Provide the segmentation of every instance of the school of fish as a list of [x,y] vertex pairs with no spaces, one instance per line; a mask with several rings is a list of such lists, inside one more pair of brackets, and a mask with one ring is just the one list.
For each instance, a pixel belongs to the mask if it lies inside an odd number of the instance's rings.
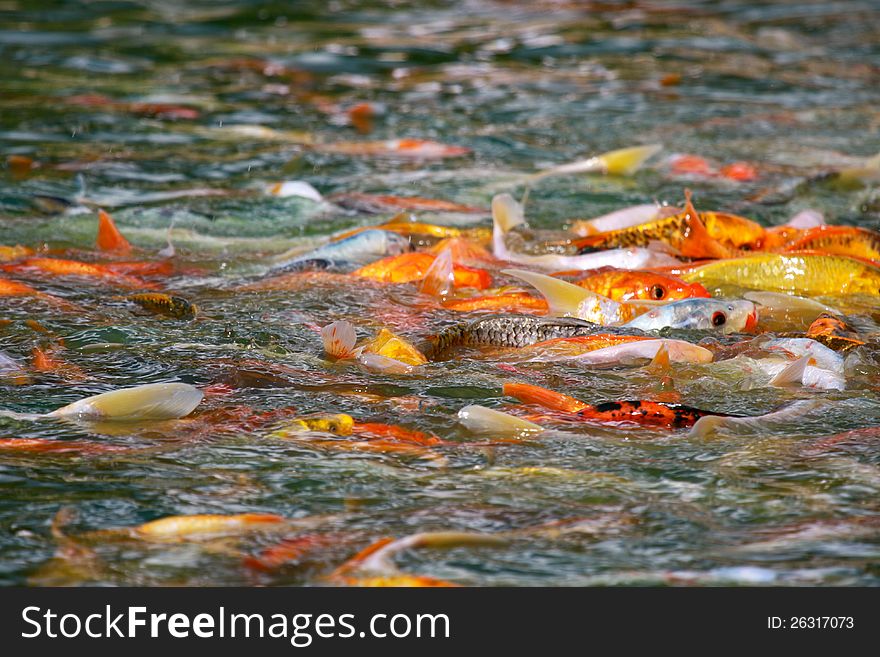
[[7,90],[0,98],[0,585],[275,585],[448,587],[490,584],[876,584],[880,526],[880,231],[876,28],[872,12],[783,3],[777,7],[646,3],[456,3],[431,9],[357,0],[342,4],[227,3],[175,8],[172,3],[58,3],[79,22],[46,24],[39,3],[10,2],[0,26]]

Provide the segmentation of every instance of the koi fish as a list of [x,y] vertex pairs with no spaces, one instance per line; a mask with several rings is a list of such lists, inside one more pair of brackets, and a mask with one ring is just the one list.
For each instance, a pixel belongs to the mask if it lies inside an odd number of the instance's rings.
[[454,586],[454,584],[426,577],[408,575],[400,572],[392,560],[401,553],[408,550],[426,548],[447,548],[477,546],[487,546],[496,547],[506,545],[510,539],[498,535],[467,532],[424,532],[397,539],[387,537],[375,542],[344,563],[328,576],[328,582],[348,585],[375,586]]
[[690,271],[682,272],[679,276],[687,282],[698,282],[708,287],[720,285],[733,285],[760,290],[786,292],[806,296],[832,296],[862,294],[877,296],[880,292],[880,267],[846,256],[811,254],[756,254],[748,256],[719,261],[699,266]]
[[764,234],[764,228],[751,220],[723,213],[697,213],[692,203],[690,190],[685,190],[685,210],[681,213],[646,223],[607,233],[600,233],[570,241],[580,253],[591,253],[595,251],[614,248],[647,247],[654,242],[662,242],[670,247],[674,253],[691,258],[720,258],[729,257],[735,249],[760,239]]
[[693,175],[710,178],[723,178],[737,182],[748,182],[756,180],[759,176],[756,168],[751,163],[739,161],[717,168],[706,159],[696,155],[680,155],[672,158],[670,165],[670,172],[674,175]]
[[33,367],[34,371],[53,373],[68,381],[82,381],[90,378],[81,368],[71,363],[65,361],[55,355],[52,350],[35,347],[32,351]]
[[511,313],[532,313],[542,315],[547,313],[548,309],[546,301],[522,292],[504,292],[490,295],[447,299],[442,304],[445,309],[461,312],[471,312],[483,310],[499,311]]
[[343,239],[326,244],[305,254],[294,254],[288,252],[279,256],[270,270],[274,273],[289,271],[297,271],[302,268],[302,264],[314,261],[324,261],[332,266],[350,263],[364,263],[388,256],[401,254],[411,250],[409,239],[391,231],[371,229]]
[[763,415],[747,417],[741,417],[714,415],[701,418],[692,426],[689,436],[697,438],[706,438],[713,437],[720,432],[725,432],[737,434],[750,434],[757,433],[762,434],[777,427],[790,425],[792,421],[798,420],[823,407],[827,407],[829,402],[816,399],[809,399],[796,401],[772,412]]
[[571,221],[571,230],[580,237],[584,237],[628,228],[678,213],[678,209],[659,206],[655,204],[641,204],[620,209],[604,215],[590,219],[575,219]]
[[13,418],[31,420],[45,417],[83,421],[115,421],[160,420],[174,419],[186,416],[193,411],[203,398],[203,393],[191,385],[182,383],[156,383],[111,391],[82,399],[45,414],[30,414],[0,411],[0,415]]
[[823,313],[810,325],[806,333],[806,337],[813,339],[834,350],[844,352],[855,347],[866,344],[859,337],[843,320],[828,313]]
[[[677,277],[650,272],[610,269],[609,270],[590,273],[572,282],[580,287],[618,302],[631,300],[668,301],[699,297],[710,298],[709,292],[699,283],[687,283]],[[554,276],[561,276],[559,272]]]
[[603,325],[615,325],[649,331],[657,330],[667,327],[686,329],[711,330],[727,333],[753,329],[757,324],[757,311],[754,303],[746,300],[723,300],[707,298],[695,298],[685,299],[654,307],[640,306],[637,302],[619,303],[580,287],[546,275],[522,270],[503,270],[503,272],[529,282],[546,298],[551,314],[559,316],[571,316]]
[[524,403],[538,405],[548,409],[574,415],[578,420],[614,423],[622,422],[669,429],[691,427],[702,417],[719,414],[682,405],[639,400],[608,402],[596,405],[591,405],[566,395],[533,385],[516,383],[505,383],[503,389],[504,394],[515,398]]
[[266,572],[270,572],[286,565],[299,563],[317,551],[323,552],[342,543],[349,536],[339,533],[311,533],[291,538],[285,539],[278,543],[262,550],[259,554],[244,558],[243,564],[252,569]]
[[788,243],[784,250],[788,252],[797,251],[816,251],[829,254],[848,256],[870,260],[875,262],[880,261],[880,233],[869,229],[853,226],[820,226],[805,231],[796,239]]
[[438,360],[449,355],[456,347],[469,346],[523,347],[554,338],[588,335],[599,332],[600,328],[594,323],[574,318],[535,317],[528,315],[499,315],[482,318],[448,328],[436,335],[428,338],[417,345],[418,349],[430,360]]
[[127,531],[132,537],[144,540],[199,540],[227,535],[233,535],[276,528],[287,521],[284,517],[273,514],[247,513],[232,515],[208,514],[171,516],[148,522]]
[[32,249],[20,245],[10,246],[0,245],[0,262],[5,262],[17,260],[35,254]]
[[69,104],[86,107],[99,107],[111,110],[127,112],[158,118],[175,120],[180,119],[193,120],[199,118],[200,112],[194,108],[167,103],[133,102],[117,101],[99,94],[84,94],[66,97],[63,101]]
[[81,440],[67,440],[32,438],[0,438],[0,450],[22,453],[34,453],[69,454],[73,455],[82,454],[97,454],[129,452],[132,448],[115,445],[109,445]]
[[[423,280],[427,278],[430,270],[439,257],[427,253],[417,252],[391,256],[385,258],[355,270],[352,274],[385,283],[404,283]],[[491,284],[491,276],[487,270],[452,264],[453,287],[472,287],[478,289],[488,288]]]
[[611,151],[585,159],[545,169],[533,174],[527,178],[530,182],[553,176],[581,173],[593,173],[626,176],[631,175],[641,168],[644,163],[663,149],[660,143],[642,146],[628,147]]
[[609,364],[630,362],[634,360],[654,360],[662,352],[667,362],[686,363],[707,363],[713,360],[712,352],[704,348],[685,341],[641,336],[626,336],[602,334],[597,335],[558,339],[535,344],[530,347],[529,351],[538,351],[539,355],[529,359],[535,361],[543,361],[561,359],[573,359],[582,364]]
[[4,296],[19,297],[21,296],[32,297],[51,304],[64,310],[77,311],[82,310],[79,306],[53,295],[39,291],[32,287],[19,282],[0,277],[0,297]]
[[184,298],[161,293],[143,293],[126,296],[125,299],[137,305],[153,314],[161,315],[177,319],[194,319],[198,311],[198,307]]
[[333,143],[311,144],[312,149],[320,152],[347,155],[358,155],[414,159],[421,160],[460,157],[471,153],[471,149],[465,147],[448,145],[428,140],[410,138],[371,142],[337,142]]
[[68,276],[100,279],[116,286],[131,288],[154,288],[156,285],[135,277],[117,273],[105,266],[65,259],[38,257],[29,257],[15,264],[2,266],[3,270],[16,272],[27,271],[35,271],[62,276]]
[[641,247],[622,249],[610,249],[605,251],[580,255],[566,255],[549,253],[534,255],[518,252],[508,247],[507,241],[509,236],[513,236],[527,228],[522,207],[508,194],[495,195],[492,201],[493,229],[493,253],[496,258],[510,262],[532,266],[553,271],[597,269],[601,267],[618,267],[628,269],[640,269],[650,267],[671,266],[679,262],[671,256]]

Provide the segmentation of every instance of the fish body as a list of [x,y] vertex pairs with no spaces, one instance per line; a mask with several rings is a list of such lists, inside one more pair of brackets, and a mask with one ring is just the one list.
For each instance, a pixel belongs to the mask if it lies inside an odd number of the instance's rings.
[[15,264],[3,266],[10,271],[34,270],[60,276],[72,276],[99,279],[120,287],[135,288],[150,288],[156,286],[133,276],[117,273],[106,266],[66,259],[39,257],[30,257]]
[[[591,345],[589,349],[567,356],[582,364],[613,364],[628,363],[634,360],[653,360],[664,348],[670,362],[685,363],[705,363],[713,360],[713,354],[709,350],[682,340],[651,338],[644,336],[609,336],[617,339],[617,343],[597,346],[601,343]],[[586,338],[563,339],[571,344]],[[561,353],[559,357],[565,358]]]
[[[418,252],[390,256],[364,266],[354,271],[354,275],[363,277],[386,283],[404,283],[423,280],[427,277],[432,266],[439,257],[426,253]],[[462,265],[452,264],[453,287],[473,287],[479,289],[486,289],[491,283],[491,275],[485,270]]]
[[853,226],[819,226],[805,231],[797,238],[786,245],[785,251],[818,251],[826,254],[849,256],[880,262],[880,233],[869,229]]
[[394,232],[376,229],[370,229],[340,240],[323,245],[307,253],[293,256],[281,255],[278,262],[270,269],[275,273],[300,270],[304,261],[348,262],[362,264],[377,260],[386,256],[397,255],[409,251],[411,247],[409,239]]
[[758,224],[745,218],[723,213],[697,213],[690,201],[690,195],[686,192],[686,206],[683,212],[630,227],[577,239],[572,241],[580,253],[590,253],[600,250],[619,248],[648,247],[654,242],[662,242],[681,255],[696,258],[721,258],[730,256],[732,250],[763,237],[764,229]]
[[193,319],[197,313],[197,306],[182,297],[174,296],[162,293],[144,293],[126,296],[126,299],[135,304],[154,314],[158,314],[176,319]]
[[863,261],[844,256],[799,253],[795,254],[758,254],[718,261],[697,267],[680,275],[687,282],[698,282],[708,287],[719,285],[734,285],[760,290],[786,292],[806,296],[826,296],[864,294],[874,296],[880,295],[880,268]]
[[548,409],[569,414],[578,420],[615,423],[622,422],[655,427],[672,429],[692,426],[702,417],[719,414],[678,404],[637,400],[615,401],[592,405],[564,394],[529,384],[508,383],[503,386],[504,394],[515,398],[524,403],[538,405]]
[[523,347],[555,338],[592,334],[602,329],[597,324],[574,318],[561,318],[539,317],[527,315],[496,315],[475,320],[469,323],[452,327],[425,341],[419,346],[419,350],[430,360],[437,360],[459,346]]

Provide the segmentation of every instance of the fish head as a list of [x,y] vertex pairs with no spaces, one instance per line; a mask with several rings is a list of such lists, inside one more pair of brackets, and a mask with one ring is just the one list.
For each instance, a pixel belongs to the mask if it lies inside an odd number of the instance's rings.
[[756,304],[747,300],[713,300],[714,303],[707,303],[704,311],[708,320],[706,328],[723,333],[747,332],[756,330],[758,319],[758,313]]
[[700,283],[689,283],[672,276],[646,274],[642,281],[642,284],[631,298],[645,300],[668,302],[692,298],[707,298],[711,296],[707,289]]
[[648,331],[658,330],[666,327],[685,329],[709,330],[721,333],[732,333],[754,329],[757,324],[757,308],[753,302],[744,300],[728,300],[709,298],[693,298],[674,302],[656,307],[628,322],[626,326]]

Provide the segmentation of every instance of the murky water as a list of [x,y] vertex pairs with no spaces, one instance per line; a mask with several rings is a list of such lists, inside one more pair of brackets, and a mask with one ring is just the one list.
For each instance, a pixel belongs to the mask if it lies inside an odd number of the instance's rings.
[[[662,392],[656,376],[639,368],[590,369],[570,363],[523,363],[504,351],[466,352],[408,375],[382,376],[324,361],[315,327],[348,318],[364,337],[384,326],[412,338],[425,337],[465,316],[425,308],[415,288],[318,278],[296,290],[244,291],[272,256],[294,247],[306,250],[331,232],[390,218],[261,193],[266,184],[305,179],[326,195],[354,192],[437,198],[485,208],[496,191],[522,192],[517,175],[633,143],[663,143],[665,151],[633,178],[576,176],[544,180],[530,192],[531,223],[545,229],[653,199],[676,204],[688,185],[704,208],[721,208],[775,226],[805,207],[824,211],[831,222],[880,228],[880,195],[870,186],[840,187],[821,175],[880,151],[880,8],[872,2],[631,3],[483,2],[431,3],[309,2],[49,2],[0,1],[0,151],[33,159],[33,166],[0,171],[0,244],[63,249],[94,260],[95,204],[108,210],[139,252],[129,259],[152,260],[170,237],[176,249],[174,275],[152,281],[197,303],[203,313],[191,323],[132,312],[112,286],[56,277],[19,279],[86,309],[77,313],[28,298],[0,297],[0,348],[26,365],[33,347],[50,339],[24,322],[33,319],[66,344],[62,357],[88,378],[36,372],[23,385],[0,384],[0,409],[42,413],[84,396],[127,385],[169,380],[223,388],[183,421],[102,427],[0,418],[0,437],[84,440],[131,449],[102,453],[1,452],[0,459],[0,582],[77,584],[319,584],[327,573],[374,539],[430,530],[521,531],[508,546],[409,551],[398,564],[403,570],[471,585],[704,584],[877,584],[880,579],[880,432],[831,439],[842,431],[880,426],[876,366],[869,357],[851,364],[846,392],[768,388],[708,366],[679,367],[672,376],[685,404],[749,416],[767,412],[792,399],[820,397],[829,403],[809,418],[759,433],[702,439],[648,429],[578,425],[523,444],[484,447],[457,422],[456,411],[470,402],[506,408],[500,386],[512,376],[592,401],[650,397]],[[242,562],[279,538],[263,534],[232,542],[150,544],[92,540],[90,557],[50,562],[58,547],[49,523],[62,506],[77,512],[64,531],[71,536],[177,514],[258,512],[295,517],[326,516],[315,531],[337,535],[333,545],[307,563],[259,573]],[[318,412],[349,413],[360,421],[398,424],[459,443],[421,453],[374,453],[267,437],[283,418]],[[340,154],[320,144],[402,138],[428,139],[473,149],[467,156],[438,160]],[[760,174],[752,181],[675,175],[668,158],[677,152],[699,154],[718,165],[749,161]],[[291,133],[288,140],[247,138],[228,128],[252,123]],[[382,110],[363,135],[347,112],[362,101]],[[870,301],[853,310],[852,322],[868,334],[878,331]],[[571,533],[529,531],[550,521],[589,519]],[[87,198],[86,210],[58,213],[58,200]],[[278,411],[274,422],[243,421],[248,411]],[[425,220],[490,223],[487,218],[424,216]]]

